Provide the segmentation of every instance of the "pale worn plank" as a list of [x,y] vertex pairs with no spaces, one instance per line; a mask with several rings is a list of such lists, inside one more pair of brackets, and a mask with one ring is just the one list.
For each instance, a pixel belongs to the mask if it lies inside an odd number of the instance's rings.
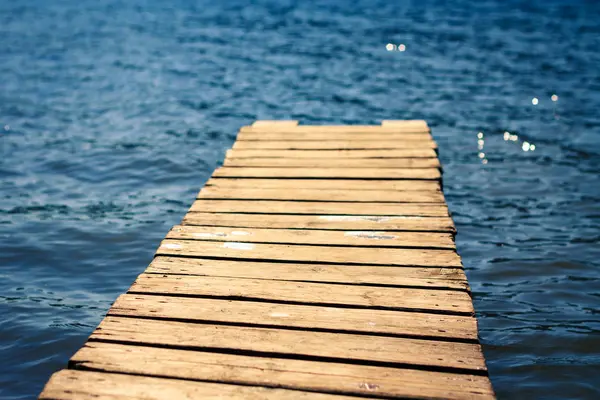
[[229,150],[225,153],[227,158],[249,158],[266,157],[270,158],[274,157],[293,158],[325,158],[329,159],[334,158],[338,159],[351,158],[438,158],[434,149],[410,149],[378,150],[280,150],[276,152],[272,150],[258,150]]
[[455,250],[455,245],[452,234],[436,232],[399,232],[365,231],[344,231],[269,229],[254,228],[241,230],[237,228],[193,226],[189,225],[175,225],[165,238],[172,239],[182,239],[206,241],[264,243],[333,245],[344,246],[430,248]]
[[251,188],[241,188],[205,187],[199,192],[197,199],[221,199],[244,200],[275,200],[298,201],[348,202],[359,203],[364,202],[397,203],[445,203],[444,197],[441,191],[437,192],[431,191],[377,191],[373,190],[357,191],[350,191],[331,189],[280,189],[274,188],[270,189],[266,188],[255,189]]
[[249,130],[240,130],[237,136],[237,141],[255,141],[253,140],[263,141],[267,140],[274,141],[283,141],[287,140],[300,141],[304,140],[313,141],[317,140],[332,141],[341,141],[364,140],[401,142],[414,141],[429,141],[433,139],[431,135],[428,131],[408,132],[392,132],[388,131],[370,132],[353,132],[343,133],[329,132],[325,133],[315,132],[298,132],[294,130],[282,131],[261,130],[251,129]]
[[441,190],[439,181],[415,180],[362,180],[354,179],[350,180],[336,179],[327,180],[325,179],[277,179],[227,178],[211,178],[206,183],[207,186],[217,186],[235,188],[281,188],[320,189],[366,190],[387,190],[410,191],[437,191]]
[[396,311],[355,309],[242,301],[133,294],[127,294],[119,297],[108,312],[109,316],[119,316],[184,320],[190,322],[242,324],[284,328],[289,327],[310,330],[321,330],[394,336],[408,336],[441,340],[447,339],[477,341],[477,329],[476,320],[472,317]]
[[252,243],[241,240],[237,242],[216,242],[208,241],[164,239],[155,254],[160,255],[165,255],[209,257],[280,261],[356,264],[406,266],[441,267],[452,267],[456,268],[462,266],[460,258],[454,250],[387,248],[383,249],[375,248],[335,246],[317,246],[259,243]]
[[[410,121],[383,121],[381,125],[299,125],[291,127],[268,127],[278,131],[296,133],[296,132],[317,133],[384,133],[388,132],[393,133],[424,132],[428,132],[429,128],[424,120],[414,120]],[[265,131],[261,126],[242,127],[242,131]]]
[[267,218],[262,214],[209,213],[199,212],[187,213],[182,222],[183,225],[193,225],[237,227],[308,229],[345,230],[363,231],[367,230],[384,231],[418,231],[441,232],[455,232],[454,224],[449,217],[392,216],[362,215],[298,215],[272,214]]
[[458,290],[468,290],[465,272],[460,268],[391,267],[386,267],[367,265],[354,266],[348,265],[329,265],[261,262],[175,257],[156,256],[146,270],[147,273],[192,275],[222,277],[252,278],[259,279],[334,283],[345,284],[359,284],[416,287],[444,288]]
[[264,131],[283,129],[294,129],[300,122],[296,120],[257,120],[248,128]]
[[443,217],[449,215],[447,206],[442,203],[380,203],[368,202],[356,204],[348,202],[310,202],[258,200],[253,201],[241,200],[209,200],[204,199],[193,202],[189,212],[238,213],[283,214],[316,214],[323,215],[327,214],[402,216]]
[[351,399],[353,398],[338,395],[303,392],[295,390],[250,386],[232,385],[220,383],[198,382],[151,377],[84,371],[64,370],[54,374],[40,395],[41,400],[102,400],[135,399],[160,400],[169,399],[281,399]]
[[436,290],[416,288],[378,287],[290,281],[283,281],[186,275],[141,274],[130,288],[130,293],[139,294],[153,294],[187,296],[218,297],[236,299],[257,300],[276,302],[290,302],[306,304],[397,310],[408,310],[469,315],[474,312],[469,294],[463,291],[449,290]]
[[438,160],[434,158],[393,158],[371,159],[331,159],[317,158],[313,159],[303,158],[284,158],[276,157],[268,158],[230,158],[226,159],[223,165],[227,167],[296,167],[345,168],[439,168],[440,164]]
[[233,383],[248,385],[295,388],[318,392],[334,392],[364,396],[379,396],[389,398],[416,398],[461,400],[494,399],[493,391],[487,377],[465,374],[459,374],[325,362],[270,358],[147,347],[122,345],[112,343],[90,342],[75,354],[71,361],[81,368],[128,374],[162,376],[180,379]]
[[267,168],[249,167],[221,167],[214,171],[213,177],[228,178],[295,178],[351,178],[394,179],[419,179],[438,180],[442,177],[438,168],[407,168],[403,169],[379,168],[374,168],[362,169],[354,168],[350,169],[346,168]]
[[314,141],[300,140],[298,141],[288,140],[282,141],[236,141],[232,147],[235,150],[253,149],[292,150],[298,150],[302,149],[309,150],[342,150],[355,149],[359,150],[378,149],[434,149],[438,147],[433,140],[415,141],[385,141],[359,140],[337,141],[326,141],[318,140]]
[[486,368],[480,345],[469,343],[434,341],[408,338],[375,336],[322,332],[312,332],[266,328],[198,324],[181,322],[115,317],[107,316],[90,337],[91,340],[106,340],[124,343],[156,344],[192,348],[229,349],[233,350],[259,352],[263,354],[282,354],[299,357],[331,358],[341,360],[351,360],[368,364],[377,363],[386,363],[398,365],[410,365],[443,368],[452,368],[482,373]]

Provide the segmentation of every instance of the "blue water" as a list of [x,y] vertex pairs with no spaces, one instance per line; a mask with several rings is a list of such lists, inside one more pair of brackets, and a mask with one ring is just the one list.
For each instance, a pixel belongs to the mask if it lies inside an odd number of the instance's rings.
[[[595,1],[312,1],[194,1],[0,0],[0,398],[24,399],[36,396],[51,373],[62,367],[100,321],[113,300],[145,269],[165,232],[182,218],[197,192],[233,142],[238,128],[257,119],[294,118],[306,124],[365,124],[387,119],[426,119],[433,128],[445,169],[445,192],[458,229],[457,243],[468,273],[492,382],[500,398],[600,398],[600,4]],[[405,44],[407,51],[386,51],[386,43]]]

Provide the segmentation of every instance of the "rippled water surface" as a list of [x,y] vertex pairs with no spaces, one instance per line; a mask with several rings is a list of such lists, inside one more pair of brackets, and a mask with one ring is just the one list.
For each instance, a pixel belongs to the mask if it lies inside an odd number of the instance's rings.
[[[62,367],[99,322],[114,299],[144,270],[167,230],[181,219],[197,192],[233,142],[238,128],[257,119],[295,118],[306,124],[376,124],[382,119],[426,118],[432,127],[445,169],[444,188],[459,231],[457,242],[471,283],[492,382],[500,398],[600,398],[600,181],[600,5],[595,1],[317,1],[313,2],[269,1],[0,1],[0,396],[9,399],[34,398],[52,372]],[[405,52],[385,50],[388,42],[406,45]]]

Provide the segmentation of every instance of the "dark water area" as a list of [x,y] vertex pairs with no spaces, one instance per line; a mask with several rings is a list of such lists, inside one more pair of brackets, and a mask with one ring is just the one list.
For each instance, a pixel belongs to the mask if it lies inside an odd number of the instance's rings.
[[[457,244],[469,277],[491,379],[500,399],[600,398],[600,3],[593,1],[317,1],[313,2],[271,1],[3,1],[0,9],[0,398],[25,399],[36,397],[51,373],[63,367],[100,321],[115,298],[145,269],[164,234],[183,217],[197,192],[233,142],[238,128],[257,119],[297,119],[306,124],[377,124],[383,119],[427,119],[439,146],[447,199],[458,229]],[[386,51],[386,43],[405,44],[405,51]]]

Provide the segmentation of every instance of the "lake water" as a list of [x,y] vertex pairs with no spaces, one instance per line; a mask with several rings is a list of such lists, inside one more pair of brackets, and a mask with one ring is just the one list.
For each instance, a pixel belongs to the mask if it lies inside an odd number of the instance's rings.
[[[114,299],[145,269],[165,232],[182,218],[197,192],[233,142],[238,128],[257,119],[297,119],[306,124],[376,124],[383,119],[426,119],[432,127],[444,167],[445,192],[458,229],[457,244],[471,284],[491,379],[500,398],[600,398],[600,3],[593,1],[312,1],[180,1],[0,0],[0,364],[0,398],[27,399],[37,396],[50,374],[63,366],[100,321]],[[405,44],[405,51],[386,51],[386,43]]]

